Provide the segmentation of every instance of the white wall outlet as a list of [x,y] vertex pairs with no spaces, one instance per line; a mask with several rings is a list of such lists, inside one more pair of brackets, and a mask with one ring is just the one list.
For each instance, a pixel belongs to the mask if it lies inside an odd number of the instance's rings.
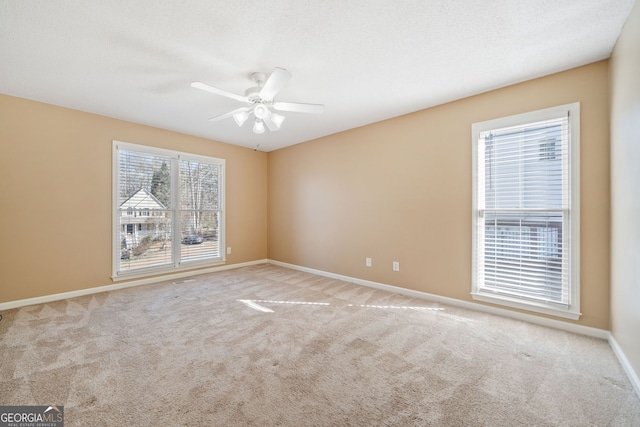
[[367,267],[371,267],[372,265],[372,259],[368,257],[367,256],[365,263]]
[[393,264],[393,271],[398,271],[400,270],[399,263],[400,262],[394,261]]
[[227,247],[226,249],[226,253],[229,254],[233,253],[232,252],[232,248],[231,247]]

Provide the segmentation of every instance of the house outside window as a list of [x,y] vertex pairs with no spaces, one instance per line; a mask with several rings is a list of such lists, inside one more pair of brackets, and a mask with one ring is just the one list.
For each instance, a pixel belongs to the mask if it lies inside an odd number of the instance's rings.
[[474,299],[577,320],[580,315],[579,290],[579,103],[567,105],[474,124],[472,128],[473,160],[473,272],[472,295]]
[[113,279],[153,274],[189,268],[194,266],[219,264],[225,261],[224,240],[224,160],[215,158],[114,141],[113,158],[114,171],[113,194],[114,217],[113,232]]

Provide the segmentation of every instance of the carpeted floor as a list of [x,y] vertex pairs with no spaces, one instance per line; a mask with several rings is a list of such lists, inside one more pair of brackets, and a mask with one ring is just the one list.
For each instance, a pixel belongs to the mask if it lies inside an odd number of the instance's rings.
[[199,276],[183,283],[167,282],[6,311],[0,325],[0,405],[64,405],[66,426],[640,426],[640,402],[607,342],[487,314],[441,305],[270,265],[261,265]]

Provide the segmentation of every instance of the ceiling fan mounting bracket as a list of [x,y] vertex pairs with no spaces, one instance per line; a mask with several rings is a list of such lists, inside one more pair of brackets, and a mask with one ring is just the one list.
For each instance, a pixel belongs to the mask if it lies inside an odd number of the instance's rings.
[[266,79],[265,74],[259,72],[255,72],[251,74],[251,76],[252,80],[257,84],[259,88],[262,88]]

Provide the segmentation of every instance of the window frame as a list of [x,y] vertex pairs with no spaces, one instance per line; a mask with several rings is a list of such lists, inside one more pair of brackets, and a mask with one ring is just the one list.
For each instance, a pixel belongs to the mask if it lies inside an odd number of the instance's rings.
[[[471,295],[474,300],[575,320],[581,316],[580,307],[580,148],[580,102],[568,104],[485,121],[472,124],[472,288]],[[480,172],[478,162],[480,157],[478,152],[480,135],[482,132],[515,126],[526,126],[540,121],[551,120],[568,116],[568,161],[565,165],[568,170],[568,199],[570,204],[568,209],[569,239],[569,251],[568,266],[569,282],[568,303],[566,307],[559,304],[548,303],[485,292],[479,282],[479,218],[478,197]]]
[[[112,280],[117,281],[183,271],[226,264],[226,203],[225,199],[226,163],[224,159],[143,145],[113,140],[112,147]],[[172,191],[171,198],[173,202],[170,210],[174,221],[172,228],[172,241],[181,241],[180,237],[182,230],[181,224],[179,221],[181,210],[179,202],[179,160],[186,160],[217,165],[221,168],[218,185],[219,221],[218,239],[220,256],[213,258],[205,258],[200,260],[182,261],[179,255],[180,250],[174,245],[173,262],[165,265],[139,268],[131,270],[120,270],[121,237],[120,232],[120,151],[128,151],[171,158],[170,173],[172,177]]]

